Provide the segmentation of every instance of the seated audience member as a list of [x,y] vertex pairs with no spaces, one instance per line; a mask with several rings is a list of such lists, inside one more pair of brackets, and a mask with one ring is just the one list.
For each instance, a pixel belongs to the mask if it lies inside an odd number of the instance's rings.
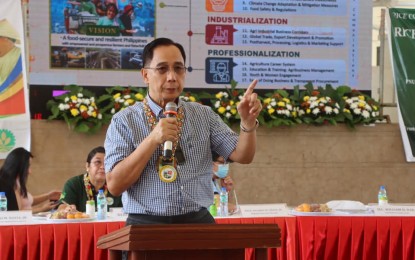
[[[104,147],[100,146],[91,150],[88,155],[86,161],[86,173],[72,177],[65,183],[62,194],[62,200],[66,203],[75,206],[77,211],[85,212],[86,208],[86,202],[89,200],[94,200],[96,206],[97,204],[96,198],[100,189],[103,189],[107,199],[109,207],[122,207],[121,197],[115,197],[107,189],[105,172],[104,167],[104,163],[105,151]],[[59,210],[66,208],[68,205],[63,204],[59,206]]]
[[30,152],[23,148],[19,147],[11,151],[6,158],[0,170],[0,191],[4,191],[8,201],[7,206],[7,210],[32,210],[34,213],[48,211],[54,209],[56,206],[55,201],[59,199],[61,192],[54,190],[40,195],[34,196],[28,191],[26,186],[28,178],[31,173],[31,163],[33,156]]
[[229,163],[226,163],[223,157],[212,151],[213,169],[214,173],[212,177],[214,194],[219,194],[222,187],[225,187],[228,193],[228,209],[231,214],[237,212],[237,202],[236,193],[234,189],[234,184],[233,180],[229,175]]
[[214,193],[220,193],[221,187],[225,187],[228,192],[230,192],[233,188],[233,182],[232,178],[228,175],[229,171],[229,165],[225,163],[225,161],[223,157],[213,152],[212,153],[213,167],[213,171],[214,173],[212,179],[214,183]]

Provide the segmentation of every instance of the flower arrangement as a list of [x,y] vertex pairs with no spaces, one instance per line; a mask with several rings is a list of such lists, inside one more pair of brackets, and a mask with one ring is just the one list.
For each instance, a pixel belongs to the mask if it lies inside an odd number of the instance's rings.
[[179,96],[179,99],[186,102],[196,102],[201,103],[201,98],[196,93],[192,93],[188,91],[187,92],[183,92],[182,95]]
[[334,125],[338,122],[344,122],[344,117],[340,111],[340,105],[337,99],[338,94],[335,89],[328,85],[325,89],[321,88],[315,89],[312,84],[305,85],[306,90],[298,94],[298,101],[299,105],[298,110],[298,114],[302,122],[306,124],[312,124],[319,125],[328,123]]
[[[259,97],[263,104],[263,109],[258,118],[261,124],[269,127],[284,126],[290,126],[300,124],[311,124],[316,125],[344,123],[350,128],[354,128],[356,124],[368,124],[383,120],[379,113],[380,105],[372,98],[346,86],[333,87],[329,85],[316,88],[311,84],[306,84],[302,90],[296,85],[292,91],[278,89]],[[70,85],[63,88],[68,92],[47,102],[47,106],[52,114],[48,119],[65,120],[69,127],[77,132],[94,133],[108,123],[114,114],[144,99],[147,93],[147,88],[122,87],[118,86],[106,89],[106,94],[100,96],[96,99],[92,92],[75,85]],[[236,108],[244,94],[244,90],[236,88],[238,82],[232,81],[230,87],[213,94],[202,92],[197,94],[189,91],[183,93],[179,98],[186,102],[209,102],[215,112],[229,125],[239,123],[240,118]]]
[[352,127],[357,124],[361,123],[368,124],[373,123],[377,121],[382,119],[380,115],[379,107],[380,107],[378,103],[370,97],[359,92],[359,91],[354,90],[349,92],[346,96],[343,96],[344,104],[343,112],[346,118],[345,123]]
[[130,87],[126,88],[118,86],[106,89],[107,94],[105,94],[99,97],[98,100],[99,103],[103,103],[107,102],[108,103],[103,109],[104,112],[109,112],[111,116],[129,106],[133,105],[137,102],[141,102],[145,98],[147,89],[141,88],[134,88]]
[[221,91],[217,93],[210,99],[212,107],[217,114],[222,118],[224,122],[230,125],[239,121],[240,118],[237,112],[237,107],[245,92],[241,89],[236,89],[237,83],[236,81],[231,81],[231,88],[226,88],[225,91]]
[[69,128],[74,130],[74,131],[86,133],[96,133],[109,119],[101,113],[93,93],[76,85],[68,85],[63,88],[67,91],[65,94],[55,97],[54,99],[47,102],[47,107],[51,110],[52,114],[48,119],[50,120],[57,119],[63,119],[67,124]]
[[297,123],[301,123],[298,118],[298,115],[295,102],[292,101],[288,92],[284,90],[278,89],[272,93],[266,94],[266,98],[262,100],[263,105],[263,109],[258,119],[260,123],[268,126],[269,127],[284,125],[293,125]]

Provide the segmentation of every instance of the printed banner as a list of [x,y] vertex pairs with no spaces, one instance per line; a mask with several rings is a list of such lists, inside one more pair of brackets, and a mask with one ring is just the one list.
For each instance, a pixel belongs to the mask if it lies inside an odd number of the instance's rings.
[[399,122],[407,162],[415,162],[415,104],[414,100],[415,96],[415,9],[390,8],[389,12],[390,22],[390,43],[393,66],[394,83],[396,88],[398,108]]
[[2,6],[0,9],[0,159],[4,159],[11,150],[17,147],[24,147],[30,151],[30,115],[28,101],[28,91],[26,74],[23,21],[21,1],[11,0],[1,0]]
[[[371,90],[371,45],[372,1],[346,0],[256,0],[249,1],[223,0],[192,1],[188,0],[161,1],[157,0],[38,0],[31,1],[30,12],[31,64],[30,85],[56,85],[71,84],[99,86],[146,86],[139,75],[142,67],[141,54],[145,45],[156,37],[168,37],[184,45],[187,57],[186,62],[187,67],[186,88],[222,88],[228,86],[232,80],[238,81],[238,88],[246,88],[253,79],[259,79],[256,89],[287,89],[310,82],[317,86],[329,84],[333,86],[347,85],[360,90]],[[45,17],[50,17],[50,24],[46,21]]]

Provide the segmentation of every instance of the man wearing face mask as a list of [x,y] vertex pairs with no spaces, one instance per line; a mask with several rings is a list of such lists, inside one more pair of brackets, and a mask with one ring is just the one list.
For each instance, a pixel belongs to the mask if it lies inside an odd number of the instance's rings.
[[228,208],[230,214],[236,213],[237,209],[236,192],[235,194],[233,179],[229,175],[229,163],[225,162],[224,158],[216,153],[212,151],[213,169],[213,174],[212,178],[214,195],[219,194],[222,187],[225,187],[229,195],[229,199]]

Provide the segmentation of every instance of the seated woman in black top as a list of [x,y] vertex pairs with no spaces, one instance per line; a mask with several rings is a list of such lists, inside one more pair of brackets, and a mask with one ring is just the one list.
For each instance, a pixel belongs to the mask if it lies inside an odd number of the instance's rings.
[[29,193],[26,186],[29,174],[31,173],[31,167],[30,167],[33,156],[30,152],[23,148],[19,147],[11,151],[6,158],[0,170],[0,191],[4,191],[8,201],[7,210],[32,210],[34,214],[37,212],[48,211],[56,207],[55,201],[59,199],[61,192],[59,191],[50,191],[50,192],[35,196]]

